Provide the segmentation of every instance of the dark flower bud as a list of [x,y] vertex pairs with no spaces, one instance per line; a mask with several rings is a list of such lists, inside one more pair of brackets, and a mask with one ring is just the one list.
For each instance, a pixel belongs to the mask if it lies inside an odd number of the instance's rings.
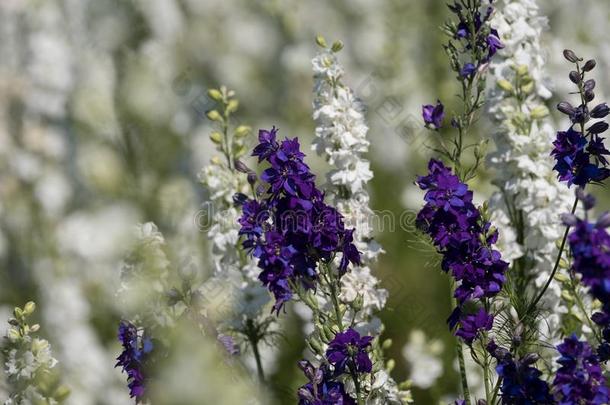
[[573,115],[576,111],[576,110],[570,103],[566,101],[561,101],[563,102],[558,103],[557,108],[559,111],[567,115]]
[[593,91],[587,90],[589,91],[585,91],[584,96],[586,102],[588,102],[592,101],[595,97],[595,95]]
[[575,53],[571,50],[567,49],[563,51],[563,54],[566,60],[567,60],[570,62],[575,63],[579,61],[579,59]]
[[605,132],[609,127],[608,123],[607,123],[603,121],[598,121],[592,125],[588,128],[588,132],[592,134],[599,134]]
[[586,81],[585,80],[584,87],[585,91],[591,91],[595,89],[596,83],[594,79],[590,79]]
[[589,59],[585,64],[582,69],[584,70],[582,71],[588,72],[594,69],[596,65],[596,61],[593,59]]
[[610,341],[610,328],[606,327],[603,330],[602,334],[604,338],[604,340],[609,341]]
[[257,180],[257,176],[256,173],[253,172],[249,172],[247,175],[247,180],[248,182],[251,186],[255,184]]
[[581,76],[579,72],[575,71],[571,71],[569,74],[569,78],[572,82],[576,84],[580,83],[581,79]]
[[480,399],[477,401],[477,405],[487,405],[487,401],[483,399]]
[[610,109],[606,103],[603,103],[598,105],[591,110],[590,115],[593,118],[603,118],[610,114]]
[[586,105],[581,105],[575,109],[575,112],[569,116],[571,120],[575,125],[576,123],[581,124],[587,122],[589,119],[589,113],[587,108]]
[[247,173],[251,171],[250,170],[240,159],[236,159],[234,162],[235,169],[239,172],[243,173]]
[[237,193],[233,195],[233,201],[236,205],[240,206],[244,204],[248,199],[248,198],[245,194],[241,193]]

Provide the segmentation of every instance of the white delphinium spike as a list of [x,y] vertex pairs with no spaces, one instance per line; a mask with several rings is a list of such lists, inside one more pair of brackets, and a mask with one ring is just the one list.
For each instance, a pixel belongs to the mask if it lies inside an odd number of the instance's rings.
[[[520,266],[534,281],[536,289],[541,288],[549,278],[558,252],[556,241],[561,238],[565,229],[560,218],[560,214],[571,210],[574,198],[566,186],[557,180],[550,154],[554,137],[554,131],[545,102],[551,95],[546,83],[544,68],[545,60],[539,37],[546,26],[546,18],[539,15],[537,3],[532,0],[502,0],[498,5],[493,21],[505,46],[490,64],[491,77],[495,79],[495,86],[489,93],[489,108],[495,127],[493,135],[497,150],[489,155],[488,166],[495,169],[495,183],[500,190],[491,197],[490,204],[494,223],[499,229],[500,239],[498,245],[505,259],[511,261],[513,266]],[[561,286],[557,283],[552,283],[542,302],[544,309],[553,308],[553,312],[540,326],[542,335],[550,338],[553,331],[557,332],[560,321],[560,313],[568,311],[561,301]]]
[[[350,88],[342,82],[344,70],[338,62],[336,53],[342,48],[341,42],[336,42],[329,48],[318,42],[323,49],[312,60],[315,81],[314,88],[313,117],[316,123],[316,136],[312,148],[333,167],[327,175],[327,189],[330,199],[344,217],[346,228],[355,228],[354,243],[361,253],[361,266],[354,268],[340,279],[342,284],[340,299],[347,304],[355,314],[358,327],[366,329],[368,333],[380,333],[384,327],[374,315],[384,307],[389,293],[379,286],[379,281],[371,272],[370,266],[383,251],[381,247],[373,238],[372,222],[374,214],[369,205],[370,198],[366,188],[367,184],[373,177],[369,162],[364,156],[368,151],[370,143],[367,137],[368,128],[365,117],[365,107]],[[364,383],[371,395],[368,404],[394,404],[407,403],[411,401],[410,391],[399,385],[389,376],[392,366],[387,365],[386,369],[380,370]]]
[[59,376],[55,368],[57,361],[52,354],[50,344],[46,339],[31,336],[41,328],[38,324],[30,325],[27,320],[35,310],[35,302],[29,302],[22,308],[16,307],[13,313],[14,317],[9,320],[9,326],[2,349],[5,358],[4,365],[8,385],[9,397],[3,404],[8,405],[23,405],[41,403],[53,405],[63,403],[69,394],[69,388],[59,384]]
[[355,227],[354,240],[355,244],[362,255],[362,266],[343,276],[342,298],[347,302],[352,302],[360,295],[363,300],[363,312],[368,316],[383,308],[387,299],[387,291],[378,287],[378,281],[368,267],[383,250],[373,238],[373,230],[371,224],[374,215],[369,205],[369,196],[365,186],[373,177],[369,163],[364,156],[370,146],[366,136],[368,129],[366,124],[363,105],[350,88],[342,83],[343,69],[338,63],[335,51],[324,49],[312,60],[315,80],[314,112],[313,116],[316,122],[316,137],[313,148],[318,154],[324,157],[333,168],[328,174],[330,196],[339,211],[344,215],[346,227]]

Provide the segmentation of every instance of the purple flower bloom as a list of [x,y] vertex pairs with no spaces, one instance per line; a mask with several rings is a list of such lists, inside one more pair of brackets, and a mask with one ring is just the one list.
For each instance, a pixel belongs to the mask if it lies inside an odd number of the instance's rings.
[[369,357],[367,350],[373,340],[373,336],[365,336],[361,337],[359,333],[350,327],[346,331],[337,333],[334,338],[329,344],[326,354],[328,361],[335,366],[335,373],[354,372],[370,373],[372,369],[372,363]]
[[461,337],[470,346],[482,330],[487,331],[491,330],[493,323],[493,316],[488,313],[482,308],[475,314],[462,316],[460,320],[460,326],[454,335]]
[[474,64],[470,63],[466,63],[462,68],[460,72],[460,75],[463,77],[469,77],[475,73],[477,69],[477,68]]
[[423,119],[427,127],[431,125],[437,130],[442,127],[442,123],[445,115],[444,110],[444,106],[438,99],[436,106],[432,105],[426,105],[422,106],[422,113]]
[[119,327],[118,338],[123,347],[123,351],[117,359],[116,367],[122,367],[122,371],[127,373],[128,379],[128,387],[130,391],[130,396],[136,399],[136,403],[142,403],[145,399],[145,383],[146,379],[145,375],[144,366],[153,347],[152,340],[143,333],[139,333],[137,327],[128,321],[121,321]]
[[583,404],[598,405],[607,404],[609,399],[608,393],[608,389],[605,385],[605,381],[599,361],[597,357],[588,343],[583,341],[579,341],[575,334],[564,340],[557,348],[561,356],[557,361],[560,365],[553,382],[553,392],[556,400],[559,405],[572,405]]
[[558,178],[562,181],[567,181],[568,185],[577,184],[575,185],[583,186],[593,181],[599,182],[610,176],[610,170],[604,167],[607,163],[605,156],[610,154],[605,148],[601,139],[597,137],[589,144],[586,137],[581,133],[571,128],[564,132],[561,131],[557,133],[557,139],[553,142],[554,148],[551,154],[557,160],[554,168],[558,173]]
[[499,293],[505,280],[505,272],[509,265],[501,259],[501,254],[492,248],[497,239],[497,231],[491,231],[491,224],[483,220],[479,211],[472,202],[473,193],[441,162],[433,159],[428,163],[429,174],[418,178],[417,183],[421,189],[426,191],[424,199],[426,204],[418,214],[416,224],[419,229],[430,236],[439,253],[443,256],[442,269],[451,274],[458,284],[454,294],[458,301],[458,306],[448,320],[450,328],[454,329],[462,320],[468,323],[458,329],[459,335],[471,343],[472,334],[485,325],[487,320],[480,313],[480,318],[462,318],[462,306],[468,301],[492,297]]
[[324,202],[324,194],[316,188],[314,176],[304,161],[305,155],[301,152],[298,139],[286,139],[280,142],[276,141],[277,131],[274,127],[271,131],[260,130],[259,135],[259,143],[254,149],[253,155],[259,157],[259,161],[266,161],[270,165],[262,174],[262,190],[257,200],[245,200],[240,204],[243,211],[238,221],[241,227],[239,232],[242,237],[242,246],[257,259],[260,270],[259,279],[275,297],[274,310],[278,313],[286,302],[293,297],[292,285],[298,283],[306,288],[314,288],[318,276],[317,269],[320,262],[331,262],[335,257],[340,258],[339,271],[340,276],[348,270],[349,264],[360,264],[360,254],[353,242],[353,231],[345,228],[342,215],[335,209]]
[[499,347],[492,341],[487,348],[488,351],[497,361],[496,371],[502,380],[501,389],[502,404],[509,405],[550,405],[555,403],[552,397],[547,383],[541,379],[542,372],[535,367],[537,359],[536,355],[527,355],[519,359],[515,359],[511,353],[505,349]]
[[316,368],[308,361],[303,360],[299,362],[299,366],[302,370],[309,381],[308,383],[299,388],[298,393],[299,401],[299,405],[356,405],[355,401],[347,394],[342,383],[331,379],[331,374],[326,367]]

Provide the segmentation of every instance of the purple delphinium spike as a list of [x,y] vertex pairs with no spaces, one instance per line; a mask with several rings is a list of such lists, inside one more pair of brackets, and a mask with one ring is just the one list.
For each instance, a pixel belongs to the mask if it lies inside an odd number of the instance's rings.
[[[587,288],[590,295],[602,303],[601,311],[593,314],[592,319],[602,330],[603,341],[597,351],[602,361],[610,360],[610,235],[606,229],[610,224],[608,220],[609,216],[606,212],[595,222],[591,222],[587,219],[588,215],[583,219],[573,216],[566,217],[565,221],[573,227],[568,239],[570,250],[573,257],[572,269],[581,276],[581,281]],[[592,197],[579,190],[576,195],[581,200],[586,211],[593,208],[595,201]]]
[[153,344],[150,338],[139,332],[137,327],[128,321],[121,321],[119,327],[118,338],[123,347],[123,351],[117,359],[116,367],[121,367],[123,372],[127,373],[128,379],[128,387],[130,391],[130,396],[136,400],[136,404],[145,401],[145,389],[146,375],[144,366],[153,348]]
[[371,346],[372,336],[361,336],[358,332],[351,328],[345,331],[337,333],[334,338],[330,343],[326,352],[326,357],[329,362],[333,364],[337,373],[354,372],[370,373],[372,369],[372,363],[369,357],[367,349]]
[[598,357],[587,342],[580,341],[574,334],[564,340],[557,348],[561,357],[556,361],[561,365],[555,374],[552,391],[559,405],[576,404],[583,404],[598,405],[607,404],[609,399],[606,383]]
[[441,128],[445,116],[443,104],[438,100],[436,105],[426,105],[422,106],[422,116],[426,127],[432,127],[437,130]]
[[595,80],[585,80],[585,75],[595,67],[595,60],[588,61],[583,67],[579,65],[580,60],[575,55],[573,51],[566,50],[564,54],[569,61],[576,64],[577,70],[571,71],[569,75],[570,80],[578,86],[581,104],[575,107],[565,100],[557,104],[557,109],[569,117],[571,124],[567,131],[558,131],[556,139],[553,143],[554,148],[550,154],[557,160],[553,170],[557,170],[559,180],[567,182],[568,186],[584,186],[592,182],[601,182],[610,176],[607,157],[610,153],[604,145],[604,139],[599,135],[608,130],[609,126],[605,121],[598,121],[590,124],[590,119],[604,119],[610,112],[606,103],[602,103],[589,110],[589,104],[595,97],[593,90],[595,86]]
[[258,277],[275,297],[274,310],[278,313],[286,302],[292,298],[294,285],[298,284],[306,288],[314,288],[318,277],[318,266],[338,258],[338,276],[344,275],[350,265],[360,265],[360,254],[353,242],[353,229],[346,229],[342,215],[334,208],[324,202],[325,195],[315,186],[315,177],[306,163],[297,138],[277,141],[277,129],[259,131],[259,143],[252,154],[270,165],[261,175],[260,194],[254,199],[241,200],[242,214],[238,221],[241,226],[239,233],[243,238],[242,246],[258,260],[258,267],[262,270]]
[[441,269],[451,274],[458,284],[454,294],[458,302],[458,306],[447,320],[451,329],[457,328],[456,334],[464,339],[470,345],[480,330],[490,330],[492,321],[492,315],[479,311],[474,315],[469,315],[464,309],[467,303],[472,303],[485,298],[493,297],[499,293],[505,280],[505,272],[509,264],[502,260],[499,252],[493,248],[498,236],[497,231],[492,231],[491,224],[484,221],[478,209],[472,202],[473,192],[439,160],[431,159],[428,165],[429,172],[427,176],[420,176],[416,182],[422,190],[426,191],[424,199],[426,203],[417,216],[416,222],[417,228],[430,236],[439,253],[443,256]]

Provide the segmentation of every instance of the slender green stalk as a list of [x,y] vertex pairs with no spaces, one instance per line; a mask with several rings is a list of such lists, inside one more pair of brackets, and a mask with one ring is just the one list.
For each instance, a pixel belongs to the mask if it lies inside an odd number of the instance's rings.
[[468,385],[467,376],[464,358],[461,341],[458,338],[456,345],[456,347],[460,372],[461,382],[464,398],[466,405],[471,405],[470,393]]
[[264,372],[258,347],[258,342],[251,340],[251,344],[256,362],[258,374],[260,382],[264,382],[265,380]]
[[[566,227],[555,263],[551,273],[547,281],[542,289],[527,310],[526,315],[530,314],[536,307],[536,306],[542,298],[553,280],[559,266],[565,246],[569,232],[570,226],[566,224]],[[575,213],[578,203],[578,198],[576,198],[572,207],[571,214]]]

